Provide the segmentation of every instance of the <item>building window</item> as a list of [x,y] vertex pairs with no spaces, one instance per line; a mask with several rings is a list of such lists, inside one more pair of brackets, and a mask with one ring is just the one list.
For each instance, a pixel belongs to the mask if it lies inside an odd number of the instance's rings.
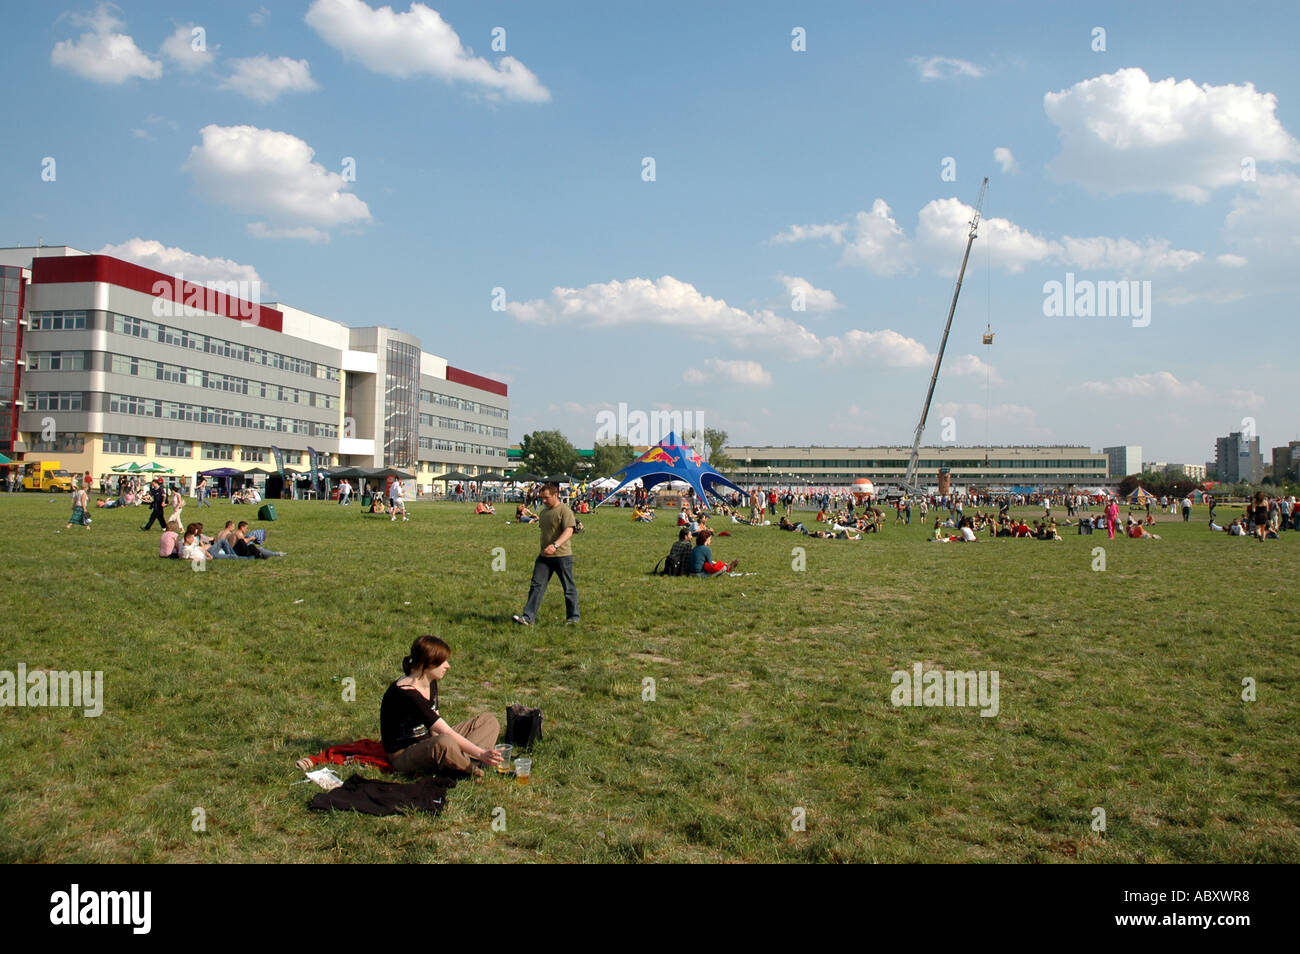
[[191,441],[165,439],[160,439],[155,442],[157,456],[188,458],[192,457],[192,445]]
[[234,449],[232,445],[224,444],[203,443],[202,448],[202,459],[207,460],[233,460]]
[[33,432],[29,444],[29,451],[39,453],[80,453],[84,451],[85,445],[85,438],[82,434],[73,432],[65,433],[59,432],[53,440],[39,440],[40,432]]
[[266,461],[270,449],[263,447],[242,447],[240,453],[240,457],[243,462],[256,462],[260,463]]
[[109,454],[136,455],[144,455],[146,446],[144,437],[110,434],[104,434],[103,439],[103,452]]
[[384,410],[384,461],[387,466],[407,468],[414,466],[417,458],[420,353],[418,348],[405,343],[390,340],[387,347]]
[[85,369],[85,352],[79,351],[69,352],[35,352],[29,354],[27,367],[29,371],[79,371]]
[[83,410],[84,392],[30,392],[28,396],[28,411],[78,411]]
[[87,313],[83,311],[54,311],[33,313],[32,318],[40,330],[77,330],[86,328],[86,319]]

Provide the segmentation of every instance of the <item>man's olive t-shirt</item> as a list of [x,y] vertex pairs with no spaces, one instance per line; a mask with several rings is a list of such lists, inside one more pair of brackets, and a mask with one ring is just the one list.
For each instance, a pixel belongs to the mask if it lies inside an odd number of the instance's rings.
[[[568,528],[574,528],[577,524],[572,510],[565,504],[559,503],[554,507],[543,507],[539,516],[541,550],[545,551],[546,547],[550,545]],[[558,557],[573,556],[569,538],[562,546],[558,547],[554,555]]]

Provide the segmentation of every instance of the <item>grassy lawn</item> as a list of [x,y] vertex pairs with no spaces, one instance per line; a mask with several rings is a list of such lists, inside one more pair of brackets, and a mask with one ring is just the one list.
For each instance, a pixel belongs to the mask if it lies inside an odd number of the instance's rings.
[[[157,557],[157,532],[140,533],[146,508],[95,512],[93,528],[65,530],[67,496],[0,495],[0,669],[103,670],[106,697],[100,718],[57,707],[0,709],[0,862],[880,861],[1300,862],[1298,533],[1265,543],[1209,533],[1201,507],[1190,524],[1165,516],[1157,542],[1065,534],[1064,543],[985,539],[975,546],[928,544],[924,525],[894,526],[861,542],[823,541],[767,528],[720,525],[734,535],[713,541],[718,559],[740,558],[744,576],[707,580],[647,576],[677,534],[667,511],[657,525],[632,524],[629,511],[601,510],[574,543],[583,625],[567,628],[557,580],[535,628],[516,627],[537,545],[537,528],[470,514],[471,505],[415,503],[407,525],[322,503],[280,502],[268,543],[290,555],[274,561],[219,561],[203,573]],[[532,787],[498,776],[457,785],[442,816],[377,817],[312,812],[294,760],[334,743],[378,735],[379,700],[416,634],[438,633],[454,648],[441,706],[452,723],[518,701],[546,709],[546,739],[535,749]],[[998,671],[1000,691],[996,718],[969,707],[893,707],[891,674],[920,662],[926,669]],[[200,513],[191,500],[185,515],[213,527],[254,510],[221,503]],[[504,547],[506,571],[493,572],[494,547]],[[806,569],[796,571],[792,547],[806,548]],[[1246,677],[1255,680],[1256,701],[1242,701]],[[1095,807],[1105,809],[1105,832],[1093,831]],[[203,808],[207,830],[193,831],[194,808]],[[1105,571],[1093,571],[1096,546],[1105,547]],[[492,829],[495,808],[504,808],[505,831]],[[345,679],[355,679],[355,701],[343,701]]]

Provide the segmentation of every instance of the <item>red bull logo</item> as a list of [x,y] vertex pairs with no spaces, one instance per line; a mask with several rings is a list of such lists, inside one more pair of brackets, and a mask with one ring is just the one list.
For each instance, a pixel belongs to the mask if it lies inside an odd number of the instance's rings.
[[671,466],[677,463],[678,458],[671,455],[662,447],[657,446],[646,452],[641,458],[641,462],[660,462],[665,463]]
[[698,453],[693,450],[692,449],[687,459],[697,467],[702,466],[703,458]]

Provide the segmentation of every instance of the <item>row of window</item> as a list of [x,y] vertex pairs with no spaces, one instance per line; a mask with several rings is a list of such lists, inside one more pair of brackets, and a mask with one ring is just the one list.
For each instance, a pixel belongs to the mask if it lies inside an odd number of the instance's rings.
[[110,368],[113,373],[149,378],[307,406],[336,410],[340,404],[338,395],[310,391],[213,372],[123,355],[112,354]]
[[[146,441],[144,437],[128,435],[104,434],[103,439],[103,451],[108,454],[141,455],[146,454]],[[155,440],[155,454],[160,457],[193,458],[193,443],[189,441],[166,439]],[[205,460],[236,460],[234,445],[214,443],[201,443],[201,458]],[[269,449],[262,447],[242,447],[238,453],[238,459],[247,462],[265,462]]]
[[44,330],[81,330],[87,328],[87,313],[83,311],[53,311],[49,312],[33,312],[29,314],[35,325],[35,329]]
[[250,412],[193,405],[156,399],[117,394],[109,394],[109,413],[116,413],[258,430],[284,432],[326,438],[338,438],[338,424],[314,422]]
[[[986,469],[992,467],[1019,469],[1103,469],[1108,465],[1105,459],[1040,459],[991,460],[975,459],[920,459],[917,465],[923,468],[936,469],[941,467]],[[907,467],[908,460],[904,457],[890,459],[872,460],[771,459],[754,459],[747,462],[743,460],[735,461],[751,471],[769,468],[785,470],[814,468],[829,469],[870,469]]]
[[503,438],[508,437],[508,429],[456,419],[422,413],[419,417],[421,425],[433,427],[438,427]]
[[140,318],[113,313],[111,329],[116,333],[163,343],[322,379],[334,381],[340,380],[340,369],[296,357],[177,328]]
[[508,449],[475,444],[449,441],[421,436],[419,440],[419,448],[427,450],[439,450],[473,454],[485,456],[493,456],[508,457]]
[[84,407],[85,392],[52,392],[42,391],[40,392],[27,392],[27,411],[81,411]]
[[52,440],[41,440],[41,432],[33,432],[28,442],[29,452],[45,454],[52,453],[82,453],[85,448],[85,435],[74,432],[58,432]]
[[80,371],[86,368],[86,353],[82,351],[66,351],[64,352],[30,352],[27,356],[27,370],[32,371]]
[[509,415],[508,409],[501,408],[443,394],[422,388],[420,394],[420,400],[425,403],[439,405],[455,409],[464,410],[485,415],[508,419]]

